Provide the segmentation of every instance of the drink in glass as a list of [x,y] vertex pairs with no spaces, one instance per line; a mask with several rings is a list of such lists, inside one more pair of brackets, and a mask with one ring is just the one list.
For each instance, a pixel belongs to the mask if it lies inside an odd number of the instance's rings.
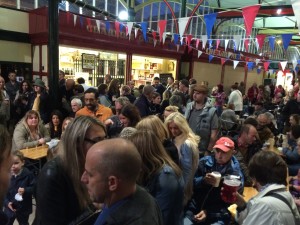
[[221,196],[223,201],[229,203],[234,203],[236,200],[236,195],[233,195],[238,189],[241,183],[239,180],[233,178],[227,177],[225,177],[224,180],[223,185],[222,196]]
[[219,185],[221,178],[221,174],[219,172],[215,171],[210,174],[215,177],[216,181],[214,185],[212,186],[216,187],[219,187]]

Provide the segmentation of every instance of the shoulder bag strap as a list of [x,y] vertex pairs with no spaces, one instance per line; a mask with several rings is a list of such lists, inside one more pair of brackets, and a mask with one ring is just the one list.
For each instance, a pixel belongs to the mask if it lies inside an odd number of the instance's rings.
[[293,215],[294,215],[293,210],[290,204],[287,200],[287,199],[283,197],[283,196],[275,192],[271,192],[267,193],[264,197],[266,196],[270,196],[278,199],[284,202],[290,209]]

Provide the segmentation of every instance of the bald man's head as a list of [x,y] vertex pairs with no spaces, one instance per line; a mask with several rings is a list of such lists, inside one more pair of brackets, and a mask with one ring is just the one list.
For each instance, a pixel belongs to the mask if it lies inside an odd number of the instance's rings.
[[104,172],[106,177],[113,175],[121,179],[125,179],[129,182],[133,182],[135,183],[139,175],[141,168],[142,161],[139,153],[134,144],[127,140],[120,138],[116,138],[114,139],[110,139],[99,142],[94,145],[89,149],[86,160],[86,164],[92,161],[96,163],[95,168],[103,174]]

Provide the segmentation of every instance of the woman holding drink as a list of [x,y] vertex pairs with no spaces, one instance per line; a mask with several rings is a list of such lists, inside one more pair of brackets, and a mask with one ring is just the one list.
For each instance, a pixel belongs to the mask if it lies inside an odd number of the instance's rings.
[[[292,196],[286,189],[287,181],[287,166],[283,159],[276,153],[269,151],[261,151],[253,156],[253,157],[249,163],[249,175],[253,178],[254,186],[259,192],[256,196],[251,199],[246,203],[242,196],[236,192],[232,195],[236,197],[237,211],[237,221],[239,224],[250,225],[254,224],[258,225],[267,224],[277,225],[282,224],[286,224],[293,225],[300,224],[300,216]],[[221,194],[224,195],[223,188]]]

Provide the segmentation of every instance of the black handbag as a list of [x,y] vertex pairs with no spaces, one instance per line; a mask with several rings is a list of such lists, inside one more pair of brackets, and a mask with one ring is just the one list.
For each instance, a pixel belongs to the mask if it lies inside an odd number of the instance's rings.
[[94,205],[89,205],[85,211],[74,220],[70,223],[67,225],[93,225],[97,219],[101,211],[101,210],[96,209]]

